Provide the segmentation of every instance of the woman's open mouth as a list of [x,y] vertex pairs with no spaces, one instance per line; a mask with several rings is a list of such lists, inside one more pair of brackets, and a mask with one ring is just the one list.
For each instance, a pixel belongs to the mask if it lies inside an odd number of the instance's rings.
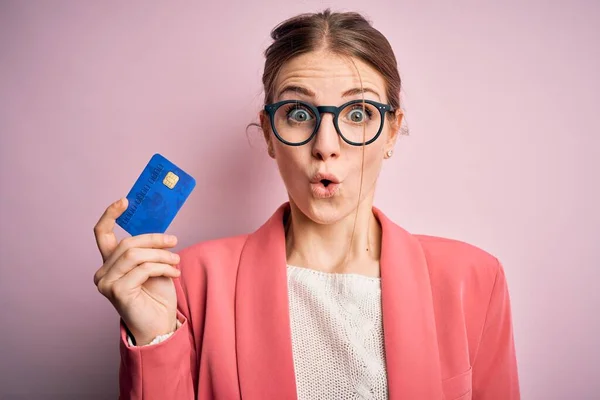
[[333,181],[329,179],[323,179],[311,183],[311,190],[314,197],[320,199],[324,199],[333,197],[337,193],[340,184]]

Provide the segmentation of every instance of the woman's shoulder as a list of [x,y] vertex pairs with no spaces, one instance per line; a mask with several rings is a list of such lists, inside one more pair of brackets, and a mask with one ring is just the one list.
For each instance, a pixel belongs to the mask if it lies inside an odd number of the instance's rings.
[[381,223],[385,234],[389,235],[397,252],[399,248],[414,255],[411,262],[417,262],[421,258],[417,253],[423,253],[427,267],[432,278],[439,275],[447,279],[462,279],[474,275],[485,279],[489,277],[494,281],[498,272],[502,272],[502,266],[498,259],[491,253],[473,244],[453,238],[414,233],[410,232],[390,219],[380,210],[375,207],[375,212]]
[[493,283],[497,278],[499,274],[503,275],[504,273],[502,265],[498,258],[486,250],[473,244],[463,241],[451,238],[419,234],[413,235],[419,242],[423,250],[432,279],[440,279],[446,282],[450,280],[469,281],[475,281],[480,282],[485,281]]

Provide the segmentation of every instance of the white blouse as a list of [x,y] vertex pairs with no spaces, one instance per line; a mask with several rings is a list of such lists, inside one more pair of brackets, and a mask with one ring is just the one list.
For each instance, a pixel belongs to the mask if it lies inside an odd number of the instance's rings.
[[327,273],[288,265],[287,272],[293,356],[296,378],[298,400],[329,399],[343,400],[348,399],[387,399],[387,378],[385,366],[382,319],[380,279],[354,274],[341,274]]

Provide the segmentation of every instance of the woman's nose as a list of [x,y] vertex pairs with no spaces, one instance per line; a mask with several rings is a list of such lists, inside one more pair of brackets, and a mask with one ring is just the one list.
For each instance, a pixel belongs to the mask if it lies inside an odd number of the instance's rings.
[[319,128],[313,142],[312,151],[313,156],[318,159],[324,161],[330,158],[337,158],[340,154],[340,138],[335,128],[333,121],[333,115],[327,114],[322,117]]

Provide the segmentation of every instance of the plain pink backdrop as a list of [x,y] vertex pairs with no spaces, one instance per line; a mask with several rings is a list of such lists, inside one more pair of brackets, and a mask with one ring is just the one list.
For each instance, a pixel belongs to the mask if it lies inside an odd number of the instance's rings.
[[505,266],[512,298],[523,399],[593,399],[600,391],[600,329],[598,285],[600,230],[600,87],[599,2],[468,2],[340,1],[254,2],[232,1],[181,3],[150,1],[3,1],[0,5],[0,399],[116,398],[118,351],[118,318],[109,302],[97,292],[91,278],[101,262],[91,229],[106,206],[126,193],[152,153],[159,151],[195,176],[199,185],[169,230],[180,237],[180,248],[201,240],[255,230],[286,197],[274,162],[267,157],[259,131],[244,132],[262,104],[260,80],[270,28],[288,16],[331,6],[336,10],[357,10],[366,14],[392,43],[400,64],[409,136],[401,138],[393,158],[384,164],[375,204],[411,232],[447,236],[471,242],[497,255]]

